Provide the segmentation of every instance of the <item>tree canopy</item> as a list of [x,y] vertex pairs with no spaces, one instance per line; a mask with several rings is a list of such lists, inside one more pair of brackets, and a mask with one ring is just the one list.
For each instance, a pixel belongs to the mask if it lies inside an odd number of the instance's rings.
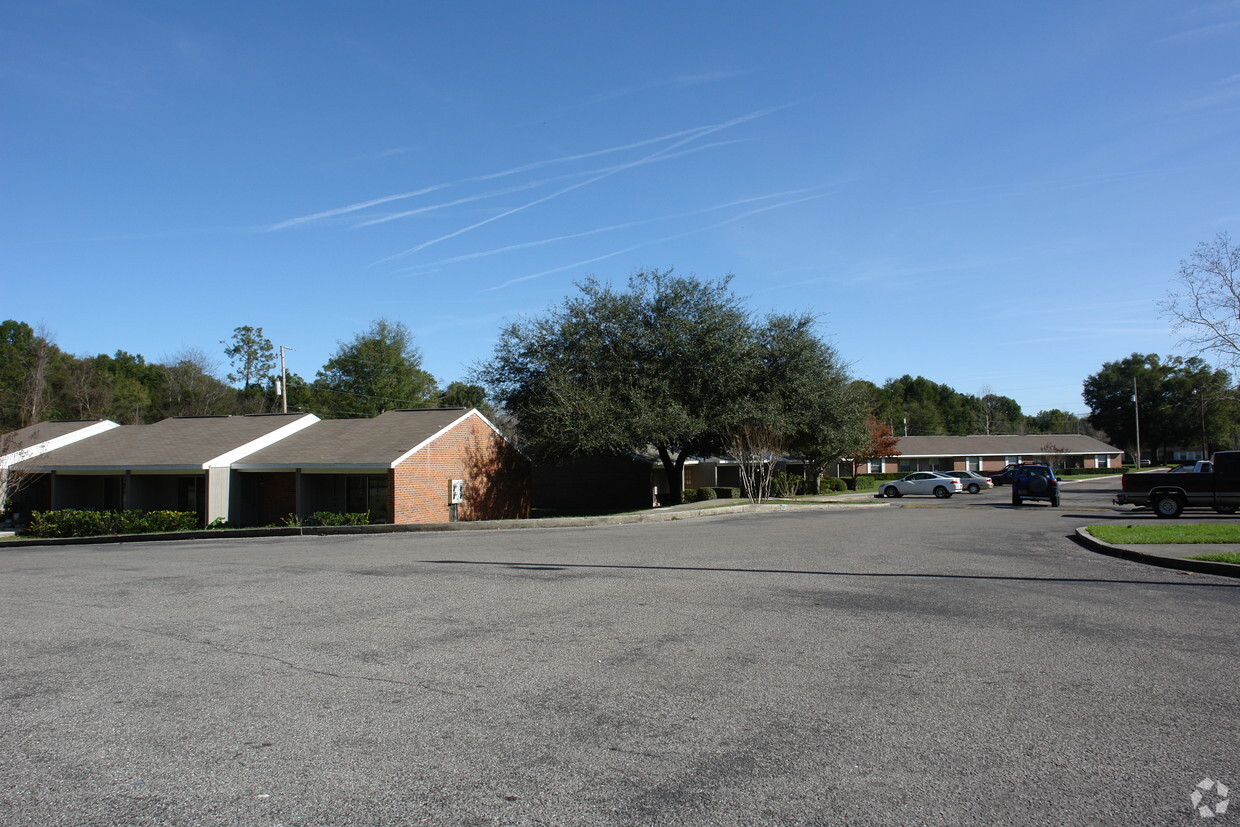
[[1200,446],[1207,452],[1233,443],[1236,424],[1236,404],[1229,373],[1211,367],[1198,357],[1185,358],[1174,356],[1163,358],[1155,354],[1134,353],[1124,359],[1106,363],[1084,382],[1083,397],[1090,408],[1089,423],[1106,433],[1112,441],[1135,450],[1137,439],[1137,419],[1132,398],[1135,384],[1139,407],[1142,450],[1164,458],[1169,448]]
[[372,416],[389,409],[427,407],[437,404],[438,391],[434,377],[421,368],[421,354],[414,345],[412,334],[404,324],[381,318],[373,322],[367,330],[356,335],[352,341],[339,344],[338,349],[318,373],[314,385],[319,407],[336,416]]
[[263,328],[245,325],[235,328],[229,346],[225,348],[224,353],[230,359],[233,370],[227,377],[229,382],[239,383],[244,391],[248,391],[253,387],[261,386],[275,370],[276,362],[273,343],[263,335]]
[[666,470],[673,499],[679,499],[681,471],[688,457],[720,455],[744,427],[776,435],[788,450],[824,441],[824,431],[835,426],[830,402],[841,397],[847,377],[833,350],[816,336],[810,316],[782,314],[757,321],[729,289],[729,279],[702,280],[661,270],[634,273],[624,291],[590,278],[578,284],[578,292],[538,317],[514,322],[502,330],[493,357],[477,369],[476,376],[515,420],[523,445],[538,457],[555,462],[585,455],[642,452],[653,447]]

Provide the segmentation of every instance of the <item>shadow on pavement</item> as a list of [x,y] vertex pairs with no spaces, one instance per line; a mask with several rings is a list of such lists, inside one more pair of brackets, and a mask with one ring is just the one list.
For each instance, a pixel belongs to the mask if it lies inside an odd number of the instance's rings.
[[892,573],[717,567],[674,566],[624,564],[551,563],[449,560],[423,560],[427,564],[459,565],[493,567],[530,571],[558,571],[572,569],[595,569],[758,574],[803,575],[838,577],[913,579],[934,579],[1092,584],[1164,585],[1184,587],[1240,589],[1240,584],[1187,582],[1183,581],[1121,580],[1109,578],[1078,578],[926,573]]

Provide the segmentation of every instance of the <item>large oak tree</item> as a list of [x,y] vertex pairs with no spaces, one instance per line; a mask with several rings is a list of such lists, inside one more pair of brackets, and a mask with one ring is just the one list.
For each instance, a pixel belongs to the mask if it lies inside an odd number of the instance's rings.
[[580,291],[538,317],[516,321],[502,330],[493,357],[477,369],[476,376],[515,420],[524,447],[542,460],[561,462],[588,455],[655,451],[667,474],[672,502],[679,500],[683,465],[689,457],[721,455],[741,430],[758,429],[777,436],[786,450],[809,444],[822,428],[830,427],[830,400],[847,379],[833,352],[814,335],[809,316],[773,316],[759,323],[728,288],[729,278],[711,281],[676,275],[667,270],[633,274],[625,291],[591,278],[577,285]]

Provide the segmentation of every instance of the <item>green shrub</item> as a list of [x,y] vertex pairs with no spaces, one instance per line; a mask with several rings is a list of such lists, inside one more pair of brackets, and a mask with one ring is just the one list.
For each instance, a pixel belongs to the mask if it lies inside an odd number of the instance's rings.
[[112,511],[96,511],[72,509],[51,511],[37,511],[32,514],[30,524],[24,533],[28,536],[50,538],[99,536],[162,532],[190,531],[198,529],[199,522],[195,512],[166,511],[143,512],[136,510]]
[[821,481],[821,491],[835,493],[846,491],[848,487],[843,479],[836,477],[823,477]]
[[688,503],[697,501],[697,489],[682,489],[680,503]]
[[[369,523],[369,512],[342,513],[336,512],[320,511],[315,512],[304,519],[300,524],[307,526],[331,526],[354,525],[365,525]],[[289,523],[289,525],[296,525],[296,523]]]
[[702,488],[696,489],[694,500],[698,502],[713,500],[717,498],[714,488],[704,487]]
[[851,489],[855,491],[866,491],[875,490],[878,486],[878,480],[873,476],[865,475],[861,475],[852,480]]
[[740,489],[735,487],[713,487],[712,489],[717,498],[724,499],[730,498],[735,499],[740,497]]
[[785,472],[779,472],[772,475],[771,482],[771,490],[777,497],[784,498],[789,498],[795,496],[801,492],[803,480],[801,477]]

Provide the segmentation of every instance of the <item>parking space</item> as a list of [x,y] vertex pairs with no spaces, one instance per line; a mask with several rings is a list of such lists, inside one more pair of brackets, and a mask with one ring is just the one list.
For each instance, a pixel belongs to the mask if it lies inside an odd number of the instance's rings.
[[0,620],[3,648],[0,772],[8,824],[643,823],[1190,823],[1186,795],[1202,777],[1235,778],[1240,762],[1237,708],[1240,583],[1155,569],[1087,553],[1067,537],[1105,505],[1114,482],[1075,487],[1061,508],[1011,508],[1002,492],[940,500],[908,497],[889,509],[801,510],[593,528],[297,538],[10,550],[0,553]]

